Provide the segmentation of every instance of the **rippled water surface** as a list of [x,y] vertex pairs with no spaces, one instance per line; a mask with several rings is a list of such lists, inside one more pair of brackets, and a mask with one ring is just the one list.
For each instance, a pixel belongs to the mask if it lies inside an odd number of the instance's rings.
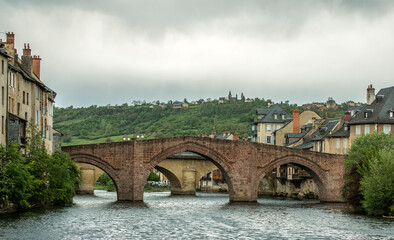
[[74,198],[76,204],[71,207],[58,208],[8,215],[0,217],[0,239],[170,239],[394,239],[394,220],[341,213],[345,205],[339,204],[324,204],[308,201],[261,199],[255,204],[228,204],[228,194],[204,194],[200,193],[195,197],[170,197],[168,193],[144,193],[144,203],[122,203],[116,202],[116,193],[109,193],[102,191],[96,191],[96,196],[78,196]]

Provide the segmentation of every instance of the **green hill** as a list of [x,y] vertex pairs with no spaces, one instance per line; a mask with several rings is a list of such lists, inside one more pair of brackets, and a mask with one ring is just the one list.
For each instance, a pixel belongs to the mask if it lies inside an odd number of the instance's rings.
[[[75,108],[71,107],[63,108],[55,108],[54,113],[54,128],[64,134],[63,139],[63,145],[74,145],[115,141],[122,141],[123,137],[127,137],[131,138],[141,134],[146,138],[156,138],[182,136],[196,136],[199,134],[209,134],[215,129],[218,134],[229,131],[233,132],[237,131],[242,136],[246,134],[250,136],[251,130],[250,122],[256,117],[255,112],[257,108],[266,108],[271,100],[256,99],[252,102],[247,102],[237,101],[224,103],[220,103],[216,100],[209,102],[204,102],[201,100],[195,104],[189,104],[188,108],[173,109],[173,105],[171,102],[163,106],[147,104],[132,106],[125,104],[118,106],[92,106],[85,108]],[[329,117],[336,117],[341,116],[348,107],[346,104],[342,104],[336,111],[327,111]],[[287,102],[279,104],[284,110],[291,114],[292,110],[299,107],[295,104],[289,104]],[[316,110],[319,115],[324,115],[325,113],[320,112]]]

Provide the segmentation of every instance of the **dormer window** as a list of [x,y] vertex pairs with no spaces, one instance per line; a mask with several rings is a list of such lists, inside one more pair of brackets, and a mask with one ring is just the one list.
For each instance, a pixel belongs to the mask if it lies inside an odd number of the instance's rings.
[[367,109],[364,113],[364,118],[367,118],[371,116],[373,112],[373,109]]
[[394,118],[394,110],[390,110],[389,113],[389,118]]
[[274,119],[277,120],[278,118],[278,114],[274,114]]
[[280,115],[282,116],[282,120],[285,120],[285,115],[284,114]]

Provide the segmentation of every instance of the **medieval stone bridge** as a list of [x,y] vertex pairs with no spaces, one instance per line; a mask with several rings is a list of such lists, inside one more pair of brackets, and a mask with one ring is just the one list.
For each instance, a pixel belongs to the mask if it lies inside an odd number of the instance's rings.
[[275,167],[290,163],[300,166],[313,176],[319,188],[321,201],[342,201],[340,189],[343,183],[345,156],[313,152],[309,151],[256,143],[196,137],[178,137],[149,140],[136,140],[121,142],[62,147],[63,151],[69,154],[75,162],[91,164],[103,170],[112,178],[117,188],[118,200],[127,200],[132,201],[143,200],[144,185],[151,171],[162,161],[175,154],[188,151],[196,153],[210,160],[221,170],[228,185],[230,201],[257,201],[259,183],[266,174],[270,174]]

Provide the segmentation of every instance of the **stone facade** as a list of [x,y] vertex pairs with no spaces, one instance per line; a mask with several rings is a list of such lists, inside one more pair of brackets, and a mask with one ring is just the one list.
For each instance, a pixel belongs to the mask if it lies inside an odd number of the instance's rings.
[[[4,74],[0,73],[2,84],[2,95],[4,85],[5,87],[4,92],[6,100],[6,105],[4,113],[8,112],[12,119],[5,121],[7,123],[5,135],[11,135],[5,142],[2,135],[1,143],[8,143],[14,141],[18,143],[23,147],[26,140],[26,129],[28,122],[32,121],[42,133],[42,139],[48,152],[52,154],[53,146],[53,106],[56,93],[45,85],[40,78],[40,66],[41,58],[38,56],[31,56],[30,44],[24,44],[23,53],[20,59],[14,46],[15,34],[8,32],[6,42],[0,41],[0,48],[7,54],[6,69],[5,68],[6,81],[5,86],[3,82]],[[12,124],[16,125],[18,121],[19,126],[24,126],[19,131],[19,135],[15,139],[16,130]],[[2,108],[5,106],[2,103]]]
[[345,156],[327,154],[270,145],[238,141],[231,141],[207,138],[189,137],[174,138],[139,141],[135,139],[125,142],[63,147],[62,150],[67,153],[76,162],[92,164],[106,172],[114,181],[117,187],[118,200],[143,200],[144,185],[151,171],[161,162],[174,154],[188,151],[196,153],[205,157],[214,163],[221,171],[228,185],[230,201],[257,201],[258,185],[266,174],[272,174],[272,170],[278,166],[290,163],[301,166],[316,180],[320,195],[320,199],[324,201],[342,201],[340,188],[343,183]]

